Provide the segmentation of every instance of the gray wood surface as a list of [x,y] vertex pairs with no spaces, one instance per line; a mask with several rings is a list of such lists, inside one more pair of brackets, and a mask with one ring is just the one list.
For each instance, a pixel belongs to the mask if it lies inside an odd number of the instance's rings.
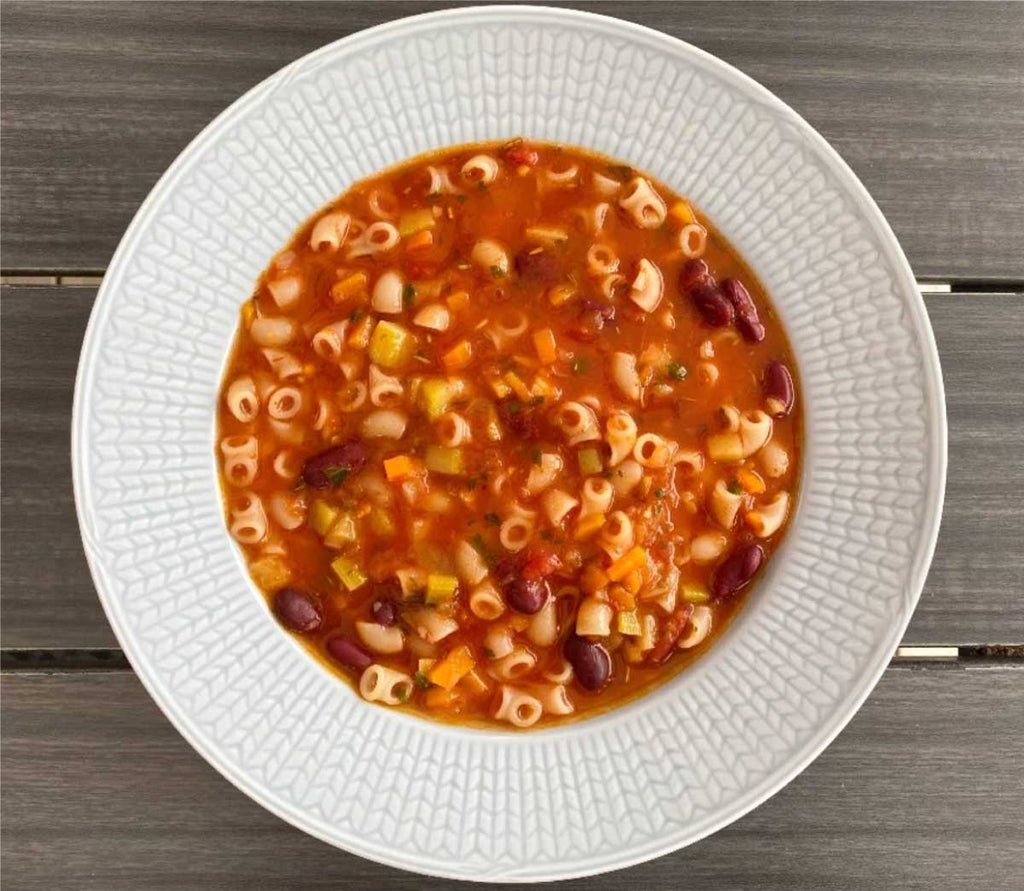
[[[866,184],[895,229],[918,276],[1023,277],[1024,240],[1024,4],[570,3],[648,25],[689,41],[738,66],[792,105],[838,149]],[[450,4],[426,3],[90,3],[6,2],[2,34],[3,264],[6,269],[104,268],[126,225],[157,178],[200,129],[244,91],[295,58],[330,41],[378,23]]]
[[[788,787],[739,822],[694,846],[624,872],[557,885],[567,889],[779,889],[817,891],[832,889],[962,889],[1023,887],[1024,779],[1024,713],[1018,708],[1024,669],[968,671],[953,668],[925,671],[890,669],[864,707],[827,751]],[[132,673],[13,675],[3,678],[3,884],[6,891],[182,889],[417,889],[447,885],[363,860],[308,837],[254,804],[202,761],[157,710]]]
[[[1019,356],[1024,336],[1024,296],[949,293],[926,298],[943,362],[950,427],[950,467],[942,529],[932,571],[904,642],[916,644],[1016,643],[1024,640],[1024,560],[1020,540],[1024,519],[1024,365]],[[105,647],[116,643],[97,600],[82,553],[74,511],[68,452],[71,400],[79,346],[95,291],[87,288],[0,288],[0,383],[4,412],[0,457],[4,481],[0,501],[5,521],[0,530],[2,642],[5,647]]]

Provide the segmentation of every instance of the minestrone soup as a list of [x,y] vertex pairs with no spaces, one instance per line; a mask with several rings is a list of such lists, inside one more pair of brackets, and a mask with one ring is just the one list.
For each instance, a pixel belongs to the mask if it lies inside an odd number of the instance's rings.
[[370,701],[445,719],[523,728],[608,708],[671,676],[720,632],[775,549],[793,510],[800,455],[800,402],[787,339],[758,281],[695,207],[643,173],[578,150],[517,141],[455,148],[421,158],[357,184],[305,226],[267,268],[243,313],[220,399],[218,452],[229,528],[277,619]]

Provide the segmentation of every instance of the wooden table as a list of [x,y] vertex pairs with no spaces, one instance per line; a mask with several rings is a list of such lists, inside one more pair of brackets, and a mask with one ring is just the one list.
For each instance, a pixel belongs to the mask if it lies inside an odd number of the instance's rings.
[[[902,651],[851,725],[801,777],[750,815],[700,844],[632,870],[566,885],[581,888],[880,888],[1024,888],[1024,268],[1024,5],[619,4],[586,6],[668,31],[724,58],[772,89],[829,139],[861,177],[893,225],[922,284],[943,363],[950,430],[946,509],[933,567],[904,644],[921,649]],[[203,125],[241,93],[289,61],[331,40],[386,20],[439,7],[430,3],[288,4],[97,4],[6,2],[2,10],[2,408],[3,883],[6,889],[426,888],[445,884],[373,864],[310,839],[255,805],[213,771],[171,728],[130,671],[102,614],[83,557],[73,510],[68,450],[72,388],[79,347],[98,281],[125,226],[158,176]]]

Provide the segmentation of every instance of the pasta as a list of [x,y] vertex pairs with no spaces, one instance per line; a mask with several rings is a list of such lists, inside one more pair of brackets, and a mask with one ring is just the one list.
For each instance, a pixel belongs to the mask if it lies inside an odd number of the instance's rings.
[[443,150],[372,176],[319,211],[273,256],[244,304],[218,399],[214,459],[223,490],[226,526],[277,621],[367,701],[450,721],[486,721],[511,729],[554,724],[617,705],[677,672],[715,641],[779,546],[797,505],[803,416],[800,389],[786,336],[759,283],[699,210],[642,172],[572,149],[516,140]]

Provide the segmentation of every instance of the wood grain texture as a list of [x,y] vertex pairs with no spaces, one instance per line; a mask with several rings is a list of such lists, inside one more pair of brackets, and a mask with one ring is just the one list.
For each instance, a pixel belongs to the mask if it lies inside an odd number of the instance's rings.
[[[890,669],[863,708],[827,751],[784,790],[737,823],[691,847],[627,871],[545,887],[571,889],[786,889],[790,891],[863,888],[974,890],[984,876],[988,887],[1024,887],[1020,841],[1024,834],[1024,716],[1018,707],[1024,669],[986,671]],[[308,837],[250,801],[200,759],[162,716],[131,673],[4,676],[2,880],[8,891],[188,889],[425,889],[452,885],[371,863]]]
[[[787,101],[834,145],[863,180],[894,227],[918,276],[1024,278],[1024,4],[583,3],[570,5],[636,21],[685,39],[739,67]],[[2,39],[3,261],[6,268],[104,268],[132,215],[163,170],[205,124],[245,91],[287,63],[328,42],[381,22],[452,5],[445,3],[91,3],[21,2],[5,4]]]
[[[930,296],[926,300],[943,362],[950,427],[950,466],[943,523],[930,576],[904,642],[914,644],[958,644],[1012,643],[1024,641],[1024,559],[1019,534],[1024,525],[1024,373],[1019,347],[1024,340],[1024,295],[959,294]],[[93,288],[0,288],[0,368],[4,417],[0,455],[4,483],[0,497],[3,515],[0,563],[2,642],[5,647],[101,647],[117,645],[93,589],[80,544],[71,488],[68,450],[72,393],[79,348],[95,292]]]

